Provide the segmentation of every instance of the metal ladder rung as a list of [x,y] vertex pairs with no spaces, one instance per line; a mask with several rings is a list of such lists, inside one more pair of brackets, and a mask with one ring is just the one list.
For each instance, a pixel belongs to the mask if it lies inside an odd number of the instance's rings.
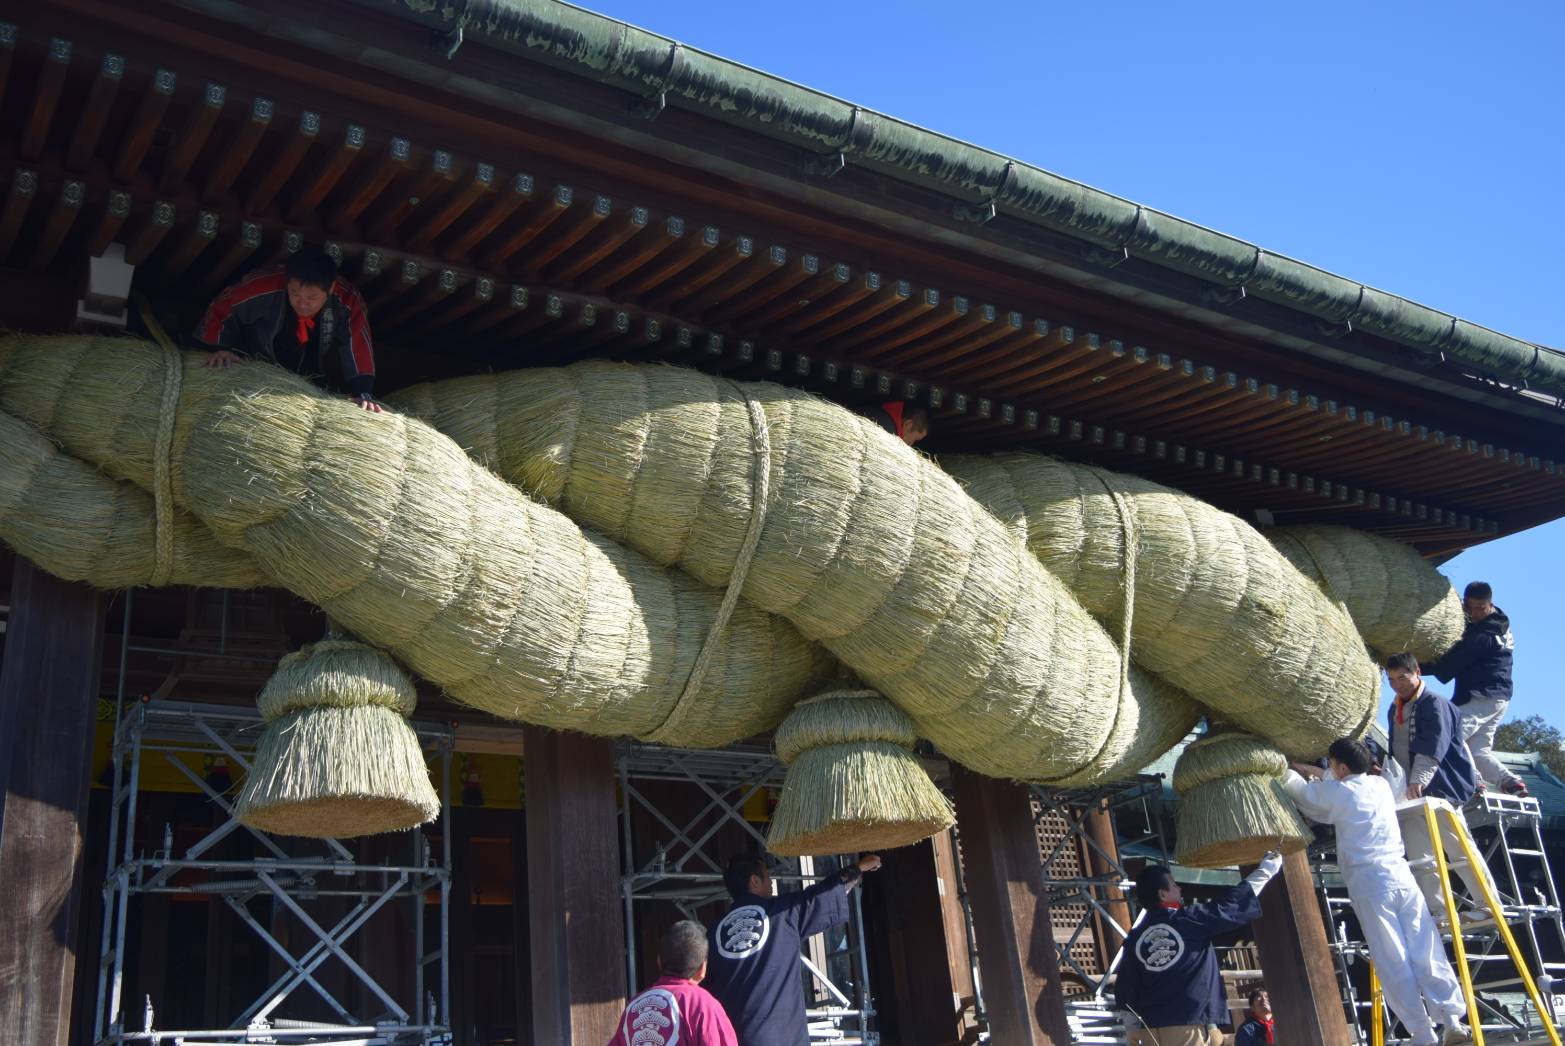
[[1543,856],[1543,851],[1529,848],[1517,848],[1511,847],[1508,852],[1513,856],[1518,856],[1539,857]]

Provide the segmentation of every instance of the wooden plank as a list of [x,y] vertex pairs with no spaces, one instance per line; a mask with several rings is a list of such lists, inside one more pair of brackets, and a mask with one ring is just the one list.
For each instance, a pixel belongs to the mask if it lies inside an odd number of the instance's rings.
[[156,70],[120,143],[113,168],[114,178],[121,182],[128,181],[139,171],[176,89],[177,79],[175,72],[161,68]]
[[69,40],[57,37],[50,39],[47,58],[32,96],[32,101],[26,124],[21,137],[18,152],[23,159],[35,161],[43,152],[60,98],[71,59],[72,45]]
[[886,851],[882,870],[875,878],[875,888],[883,893],[885,950],[881,953],[891,970],[892,998],[880,1000],[880,1009],[895,1021],[896,1041],[912,1046],[953,1046],[977,1031],[973,1012],[975,997],[964,916],[958,895],[953,843],[948,831],[916,845]]
[[1014,1046],[1064,1045],[1070,1041],[1049,908],[1044,893],[1044,880],[1028,787],[1019,783],[988,778],[952,763],[952,776],[964,872],[976,935],[984,999],[994,1041]]
[[573,1046],[599,1046],[610,1039],[626,999],[625,934],[619,884],[619,841],[617,837],[613,745],[609,740],[527,726],[523,736],[527,823],[527,864],[529,887],[534,1042]]
[[206,181],[203,199],[209,202],[217,202],[225,196],[239,175],[247,166],[270,125],[276,107],[269,98],[257,97],[252,100],[249,115],[224,148]]
[[0,979],[7,987],[0,995],[0,1022],[6,1041],[41,1046],[68,1042],[76,961],[74,945],[81,906],[82,860],[104,624],[103,594],[87,586],[60,581],[17,556],[13,573],[4,660],[0,667],[0,736],[8,739],[0,756],[0,783],[5,784],[0,812],[0,873],[7,887],[0,894]]
[[118,54],[106,53],[103,57],[98,74],[95,78],[74,129],[67,151],[66,166],[73,171],[81,171],[87,168],[95,151],[108,118],[114,97],[120,85],[124,69],[124,58]]
[[170,192],[181,184],[207,141],[226,102],[227,88],[220,84],[209,82],[204,87],[200,103],[194,107],[182,129],[176,134],[168,155],[159,184],[160,192]]
[[264,166],[265,173],[250,191],[245,203],[247,213],[256,214],[266,210],[283,186],[294,173],[318,137],[320,128],[320,115],[314,111],[306,110],[301,112],[299,122],[275,155]]
[[45,269],[54,259],[61,244],[78,217],[86,191],[84,182],[72,179],[65,182],[38,236],[32,255],[32,266]]
[[1252,924],[1278,1025],[1289,1029],[1288,1042],[1300,1046],[1346,1046],[1353,1041],[1345,1016],[1323,919],[1305,853],[1298,852],[1285,856],[1282,871],[1261,895],[1262,916]]

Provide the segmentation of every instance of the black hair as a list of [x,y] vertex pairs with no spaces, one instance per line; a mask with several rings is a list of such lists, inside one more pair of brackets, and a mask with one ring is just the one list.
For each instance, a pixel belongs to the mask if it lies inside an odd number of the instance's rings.
[[336,260],[322,248],[306,244],[288,258],[284,266],[287,277],[298,281],[302,284],[329,290],[337,276],[338,268]]
[[763,858],[754,854],[737,854],[730,858],[724,874],[724,882],[732,898],[737,899],[749,892],[749,882],[752,876],[767,874],[767,865]]
[[694,920],[683,920],[672,925],[660,938],[658,954],[661,973],[667,976],[692,978],[707,960],[708,944],[705,928]]
[[1267,989],[1263,986],[1251,990],[1247,997],[1248,1003],[1253,1007],[1258,998],[1262,995],[1267,993]]
[[1361,741],[1348,737],[1336,739],[1328,748],[1328,756],[1347,767],[1351,773],[1360,774],[1369,772],[1374,764],[1375,760],[1368,746]]
[[1390,655],[1383,661],[1383,666],[1387,672],[1400,670],[1417,673],[1419,669],[1418,659],[1411,653],[1404,650]]
[[1145,867],[1136,877],[1135,884],[1137,898],[1144,909],[1156,909],[1161,903],[1160,892],[1172,887],[1174,881],[1171,869],[1167,865],[1153,864]]
[[903,415],[904,423],[915,422],[925,429],[929,429],[930,417],[929,411],[925,406],[911,404],[907,404]]
[[1492,602],[1493,590],[1489,583],[1481,581],[1469,582],[1464,591],[1464,601],[1469,599]]

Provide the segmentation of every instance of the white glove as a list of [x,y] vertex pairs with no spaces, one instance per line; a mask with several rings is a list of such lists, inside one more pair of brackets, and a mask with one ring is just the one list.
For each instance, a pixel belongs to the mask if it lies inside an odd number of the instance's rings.
[[1254,893],[1258,896],[1269,880],[1281,870],[1283,859],[1279,851],[1271,851],[1264,855],[1255,870],[1245,877],[1244,882],[1251,887]]

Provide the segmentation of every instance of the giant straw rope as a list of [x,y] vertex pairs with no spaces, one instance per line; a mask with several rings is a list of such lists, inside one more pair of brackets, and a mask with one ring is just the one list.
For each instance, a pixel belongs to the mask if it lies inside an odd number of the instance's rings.
[[[872,424],[816,397],[767,384],[744,385],[674,368],[589,364],[460,379],[417,387],[393,397],[405,414],[369,415],[269,366],[213,371],[130,339],[17,337],[0,340],[0,538],[54,572],[107,587],[153,582],[285,586],[462,701],[505,717],[554,727],[711,746],[770,728],[839,661],[909,714],[916,730],[966,766],[998,776],[1073,784],[1128,776],[1176,742],[1201,713],[1193,697],[1292,756],[1315,756],[1334,737],[1362,730],[1375,702],[1375,673],[1349,615],[1370,611],[1300,573],[1249,526],[1194,499],[1137,479],[1026,455],[956,462],[967,488]],[[1419,599],[1431,622],[1402,628],[1439,643],[1447,606],[1433,588]],[[51,534],[51,523],[78,519],[76,544]]]

